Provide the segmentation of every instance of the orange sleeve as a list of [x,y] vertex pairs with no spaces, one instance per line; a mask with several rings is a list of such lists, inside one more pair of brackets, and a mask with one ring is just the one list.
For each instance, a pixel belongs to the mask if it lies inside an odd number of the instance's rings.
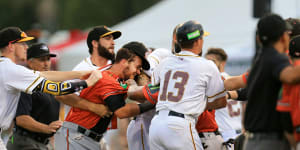
[[288,85],[283,85],[283,87],[280,92],[279,95],[279,99],[277,103],[276,109],[277,111],[286,112],[290,112],[292,109],[290,102],[289,92],[291,87]]
[[247,81],[249,74],[248,70],[247,73],[246,71],[243,75],[242,73],[242,78],[245,84],[247,84]]
[[145,97],[150,103],[155,104],[157,103],[159,91],[159,86],[152,86],[150,83],[149,85],[145,85],[143,88],[143,93]]

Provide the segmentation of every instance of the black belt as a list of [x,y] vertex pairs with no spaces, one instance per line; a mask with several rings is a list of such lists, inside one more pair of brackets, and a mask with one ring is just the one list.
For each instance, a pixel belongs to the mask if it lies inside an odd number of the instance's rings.
[[204,138],[205,137],[203,133],[214,133],[216,135],[221,135],[219,131],[217,129],[216,131],[210,132],[202,132],[198,133],[200,138]]
[[22,136],[28,137],[36,141],[45,145],[46,145],[50,142],[49,141],[48,137],[42,137],[31,133],[27,131],[21,130],[17,130],[16,133]]
[[96,141],[97,142],[99,142],[103,136],[103,134],[99,134],[93,131],[87,129],[80,126],[78,126],[77,131],[80,133],[84,134],[84,135],[89,137]]
[[[169,111],[168,116],[174,116],[178,117],[185,118],[185,115],[181,113],[173,111]],[[158,111],[155,113],[157,114],[160,112]]]

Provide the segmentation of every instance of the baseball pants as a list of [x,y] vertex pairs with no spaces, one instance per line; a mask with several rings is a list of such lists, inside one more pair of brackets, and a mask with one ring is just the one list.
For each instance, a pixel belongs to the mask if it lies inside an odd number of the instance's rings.
[[246,133],[246,137],[243,150],[287,150],[291,149],[289,144],[286,138],[282,135],[281,136],[276,133],[254,133],[256,134],[250,133]]
[[149,131],[150,145],[150,149],[153,150],[201,150],[203,149],[201,143],[201,141],[196,130],[195,125],[195,118],[186,115],[182,116],[183,114],[176,116],[175,117],[174,113],[169,113],[173,111],[165,110],[160,110],[157,115],[155,115],[151,122]]
[[83,134],[78,132],[77,129],[78,125],[70,122],[64,122],[62,127],[56,132],[54,136],[55,144],[55,150],[100,150],[100,146],[99,141],[96,141],[87,136]]
[[23,150],[21,149],[30,150],[28,149],[33,150],[48,150],[48,148],[46,144],[43,144],[32,139],[28,137],[24,136],[14,133],[13,136],[13,140],[12,142],[8,142],[7,147],[8,150]]
[[6,147],[3,141],[2,140],[2,128],[0,128],[0,150],[6,150]]
[[129,124],[127,129],[127,133],[128,149],[131,150],[150,150],[149,141],[149,131],[150,121],[146,120],[143,120],[145,119],[139,116],[132,120],[131,120]]
[[296,148],[296,150],[300,150],[300,142],[298,142]]

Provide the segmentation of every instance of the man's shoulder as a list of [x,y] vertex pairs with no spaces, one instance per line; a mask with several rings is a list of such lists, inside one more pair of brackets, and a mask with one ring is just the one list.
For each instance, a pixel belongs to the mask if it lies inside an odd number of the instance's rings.
[[88,70],[94,70],[98,68],[99,67],[92,65],[94,64],[91,64],[89,60],[91,58],[89,57],[88,57],[84,59],[73,68],[73,71]]

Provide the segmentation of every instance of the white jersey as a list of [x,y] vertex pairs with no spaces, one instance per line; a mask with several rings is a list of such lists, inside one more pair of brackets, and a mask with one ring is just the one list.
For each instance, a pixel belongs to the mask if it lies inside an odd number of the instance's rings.
[[[72,71],[77,71],[92,70],[96,70],[100,67],[95,65],[91,62],[91,57],[87,57],[74,67]],[[65,119],[67,115],[70,110],[71,107],[68,105],[64,105],[65,117],[64,115]],[[109,59],[107,64],[111,64],[112,63],[111,60],[110,61]],[[80,94],[80,92],[76,92],[75,94],[79,96]],[[76,81],[80,79],[75,79],[72,81]]]
[[155,67],[156,68],[161,61],[167,57],[172,56],[171,50],[170,50],[163,48],[160,48],[156,49],[151,53],[147,56],[147,59],[150,65],[150,69],[149,70],[145,70],[145,72],[148,76],[152,76],[151,75],[153,71]]
[[16,111],[21,91],[26,93],[31,94],[33,89],[45,78],[39,76],[39,72],[31,70],[19,65],[17,65],[8,58],[2,57],[0,59],[0,128],[7,129],[10,125],[15,116]]
[[185,114],[190,115],[196,118],[203,112],[206,106],[207,100],[210,102],[218,98],[225,96],[224,85],[219,72],[215,64],[211,61],[205,59],[191,52],[187,51],[183,51],[173,56],[171,56],[165,59],[161,63],[154,71],[152,77],[152,82],[155,86],[160,83],[160,90],[158,98],[158,102],[156,105],[156,111],[165,110],[170,110]]
[[[221,132],[227,131],[230,130],[241,130],[242,128],[241,120],[242,108],[241,102],[229,99],[228,101],[227,99],[227,105],[226,107],[221,109],[217,109],[215,113],[215,118]],[[225,79],[229,77],[229,76],[227,73],[223,72],[221,74]]]

